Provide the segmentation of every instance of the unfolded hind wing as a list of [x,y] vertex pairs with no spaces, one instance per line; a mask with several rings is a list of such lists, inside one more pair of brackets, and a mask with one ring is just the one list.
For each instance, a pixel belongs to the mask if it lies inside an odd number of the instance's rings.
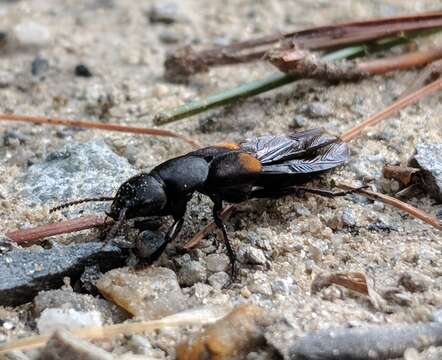
[[287,159],[283,162],[267,164],[263,166],[262,173],[267,174],[277,173],[302,174],[321,172],[331,169],[345,163],[348,157],[348,148],[346,143],[340,142],[336,142],[324,146],[312,152],[301,158]]
[[322,129],[317,128],[297,133],[281,135],[271,135],[254,138],[240,144],[241,149],[250,153],[258,159],[263,165],[280,162],[290,159],[301,158],[313,152],[318,149],[336,141],[336,137],[324,134]]

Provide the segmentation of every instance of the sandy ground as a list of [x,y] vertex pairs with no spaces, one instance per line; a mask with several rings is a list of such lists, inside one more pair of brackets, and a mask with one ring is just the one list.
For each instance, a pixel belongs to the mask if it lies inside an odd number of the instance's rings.
[[[197,0],[176,1],[178,21],[172,24],[150,24],[146,14],[153,1],[74,1],[36,0],[1,2],[0,7],[1,30],[11,33],[18,23],[32,21],[42,25],[50,32],[51,39],[45,45],[33,47],[21,46],[14,40],[1,50],[0,75],[0,112],[46,115],[148,126],[152,126],[151,114],[139,120],[135,115],[141,113],[153,114],[157,111],[246,81],[262,78],[275,71],[270,65],[262,63],[213,69],[209,73],[196,75],[186,84],[173,84],[164,80],[162,63],[166,52],[181,44],[220,44],[279,31],[348,20],[434,10],[441,7],[442,1],[338,1],[255,1],[251,0],[212,2]],[[233,243],[240,253],[252,246],[261,249],[267,259],[263,265],[242,265],[240,285],[231,289],[211,292],[206,299],[206,303],[252,301],[280,312],[303,330],[318,329],[329,325],[395,322],[410,322],[428,319],[433,311],[442,307],[442,235],[429,226],[378,202],[365,202],[356,196],[330,200],[307,194],[304,198],[287,197],[276,201],[258,201],[242,205],[228,229]],[[410,85],[418,72],[409,71],[365,80],[359,83],[331,86],[310,81],[302,81],[252,99],[167,126],[171,130],[182,132],[205,144],[237,140],[261,134],[288,132],[295,116],[303,115],[308,120],[304,128],[323,127],[332,134],[339,134],[366,116],[383,108]],[[176,140],[88,130],[82,131],[16,123],[0,123],[0,135],[12,129],[26,137],[25,144],[0,145],[0,231],[48,221],[47,209],[51,204],[28,208],[15,190],[17,178],[26,173],[29,164],[40,162],[50,153],[69,143],[79,143],[91,139],[104,139],[111,148],[141,170],[190,150],[189,146]],[[379,178],[383,162],[407,161],[418,142],[442,142],[442,95],[436,95],[408,108],[351,143],[351,162],[331,175],[334,180],[364,179],[381,191],[389,192],[396,185]],[[376,288],[398,288],[405,299],[401,305],[393,301],[389,305],[389,311],[374,308],[366,299],[349,294],[333,287],[312,296],[310,290],[312,280],[319,272],[363,271],[375,281]],[[181,239],[186,239],[196,232],[210,216],[209,202],[197,196],[191,204],[188,220]],[[405,273],[415,274],[426,284],[424,292],[412,293],[398,286],[398,278]],[[31,63],[37,54],[49,60],[49,69],[42,79],[31,75]],[[412,204],[433,214],[441,210],[429,197],[410,199]],[[95,75],[90,78],[75,77],[73,68],[80,63],[86,64]],[[369,224],[382,222],[394,228],[390,232],[370,230]],[[342,212],[350,212],[355,221],[351,228],[342,225]],[[212,237],[204,242],[196,259],[211,251]],[[425,48],[441,41],[440,35],[419,41]],[[112,104],[107,113],[103,102],[107,99]],[[279,281],[282,285],[283,290],[268,285]],[[327,186],[330,179],[324,179],[318,186]],[[315,108],[320,106],[320,114],[315,116]],[[166,258],[161,261],[166,265],[171,261]]]

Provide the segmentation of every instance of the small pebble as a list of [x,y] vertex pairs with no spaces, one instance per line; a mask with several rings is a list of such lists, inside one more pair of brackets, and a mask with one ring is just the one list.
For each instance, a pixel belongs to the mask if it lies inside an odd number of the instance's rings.
[[433,312],[431,316],[432,320],[433,321],[437,322],[442,323],[442,308],[440,309],[439,309]]
[[89,69],[86,65],[82,64],[78,64],[77,66],[76,64],[74,71],[76,76],[80,77],[84,77],[88,78],[93,76],[92,72]]
[[348,208],[344,208],[342,211],[342,213],[341,218],[344,225],[348,227],[351,227],[356,225],[356,219],[353,213],[352,209]]
[[8,321],[5,321],[3,324],[3,328],[8,331],[13,329],[15,327],[13,323]]
[[112,354],[93,344],[85,340],[80,339],[65,331],[56,331],[51,337],[42,351],[39,360],[80,360],[78,359],[87,360],[113,360],[115,359]]
[[187,307],[187,299],[182,292],[177,280],[175,273],[170,269],[161,267],[150,267],[145,270],[136,272],[129,268],[121,268],[112,270],[103,275],[97,283],[97,287],[104,296],[137,317],[147,320],[152,320],[177,313]]
[[175,2],[159,1],[153,4],[149,10],[147,15],[148,15],[149,20],[152,24],[159,23],[166,24],[170,25],[180,20],[178,5]]
[[291,293],[296,289],[296,284],[295,284],[293,279],[289,277],[285,278],[279,278],[273,279],[271,284],[272,288],[272,291],[277,294],[285,295],[289,295]]
[[8,40],[8,34],[5,32],[0,32],[0,49],[6,45]]
[[309,103],[302,106],[301,107],[300,111],[307,116],[313,118],[325,118],[330,116],[331,112],[330,108],[326,105],[322,103],[318,102],[311,102],[313,103]]
[[187,286],[191,286],[196,283],[201,282],[205,282],[207,278],[207,271],[205,266],[203,266],[201,262],[192,260],[184,264],[181,268],[178,274],[178,278],[181,285]]
[[414,348],[407,348],[404,353],[403,356],[404,360],[422,360],[422,358],[418,351]]
[[217,272],[213,274],[208,278],[208,280],[209,284],[216,289],[222,289],[230,280],[230,275],[225,272]]
[[228,270],[229,266],[229,260],[227,255],[223,254],[209,254],[205,259],[207,265],[207,269],[212,272],[224,272]]
[[15,80],[16,80],[14,75],[11,71],[7,70],[0,70],[0,88],[6,88],[14,84]]
[[196,283],[192,286],[191,291],[191,295],[199,301],[204,301],[209,295],[213,289],[212,287],[206,284],[202,283]]
[[294,117],[291,124],[290,123],[290,127],[294,129],[298,129],[304,127],[308,124],[308,119],[304,116],[299,114]]
[[167,85],[161,84],[156,84],[153,89],[152,91],[152,95],[155,97],[160,99],[168,95],[169,93],[169,87],[168,89]]
[[43,311],[37,321],[37,328],[40,334],[46,334],[60,329],[67,330],[74,330],[80,328],[99,326],[103,325],[100,312],[96,311],[83,312],[72,309],[52,308],[48,308]]
[[11,129],[7,129],[3,134],[3,144],[4,146],[17,147],[20,145],[24,145],[27,141],[27,137],[22,134],[21,132]]
[[258,271],[256,272],[251,274],[249,281],[247,286],[252,293],[256,293],[268,296],[271,296],[273,293],[270,281],[269,280],[265,273],[261,272],[262,271]]
[[50,32],[45,26],[32,21],[28,21],[17,24],[14,28],[14,34],[18,41],[20,45],[25,46],[44,46],[48,44],[51,38]]
[[49,69],[49,61],[46,59],[40,56],[36,56],[32,62],[31,65],[31,72],[33,76],[41,76],[45,74]]
[[258,265],[262,265],[266,263],[267,261],[266,257],[263,251],[254,247],[250,246],[249,246],[245,249],[244,256],[244,260],[249,264]]
[[183,41],[183,37],[181,33],[174,32],[170,31],[162,31],[159,35],[159,37],[160,41],[164,44],[175,44],[179,43]]

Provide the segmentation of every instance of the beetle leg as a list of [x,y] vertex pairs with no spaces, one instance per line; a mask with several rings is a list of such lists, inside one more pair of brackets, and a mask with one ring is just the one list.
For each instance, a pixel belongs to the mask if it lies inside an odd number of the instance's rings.
[[326,197],[337,197],[344,196],[349,194],[354,193],[362,189],[368,187],[366,186],[362,186],[357,188],[341,191],[335,191],[320,189],[306,187],[300,186],[296,186],[296,191],[308,192]]
[[337,197],[344,196],[349,194],[354,193],[367,186],[364,186],[353,189],[342,191],[333,191],[321,189],[312,188],[301,186],[292,186],[276,190],[263,188],[264,189],[253,190],[249,198],[266,198],[279,197],[291,194],[295,194],[301,192],[307,192],[319,195],[326,197]]
[[222,200],[212,197],[212,201],[214,202],[213,215],[214,221],[217,227],[222,231],[223,239],[224,243],[226,247],[228,257],[229,257],[231,269],[230,273],[231,277],[229,283],[226,284],[225,287],[230,287],[237,277],[237,265],[236,267],[237,258],[236,254],[228,238],[224,223],[221,217],[220,218],[220,213],[222,209]]
[[168,243],[174,240],[178,235],[182,228],[184,222],[184,218],[176,219],[165,235],[164,241],[159,248],[154,251],[149,257],[140,259],[137,265],[136,264],[136,269],[139,270],[143,269],[147,266],[150,265],[159,258],[164,251]]

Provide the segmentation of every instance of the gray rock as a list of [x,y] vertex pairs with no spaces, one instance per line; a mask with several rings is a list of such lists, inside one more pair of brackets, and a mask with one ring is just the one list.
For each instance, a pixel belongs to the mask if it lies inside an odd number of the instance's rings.
[[259,265],[263,265],[267,262],[266,257],[263,251],[254,247],[250,246],[244,250],[244,254],[243,256],[246,263],[250,264]]
[[308,119],[304,116],[299,114],[294,117],[291,124],[290,125],[291,128],[296,129],[301,128],[307,125],[308,123]]
[[50,249],[13,249],[0,256],[0,305],[7,306],[13,306],[22,304],[32,300],[39,291],[59,288],[63,283],[63,278],[67,276],[74,280],[79,278],[85,267],[94,264],[99,266],[103,270],[108,270],[123,265],[127,255],[116,246],[108,246],[104,248],[102,242],[88,242],[90,243],[75,244],[64,246],[55,246]]
[[176,44],[184,41],[185,38],[182,33],[169,31],[166,30],[159,33],[159,40],[164,44]]
[[34,59],[31,64],[31,72],[33,76],[40,77],[46,73],[49,69],[49,64],[48,60],[38,55],[34,58]]
[[343,225],[348,227],[355,226],[356,224],[356,219],[351,208],[344,208],[342,211],[341,218]]
[[288,295],[296,290],[296,284],[292,278],[288,277],[286,278],[277,278],[273,280],[272,281],[271,287],[273,292],[279,294],[284,295]]
[[15,78],[15,74],[8,70],[0,70],[0,88],[7,88],[13,85],[16,79]]
[[442,309],[439,309],[433,312],[431,317],[433,321],[437,322],[442,323]]
[[418,167],[423,169],[423,182],[424,188],[428,193],[431,196],[438,201],[442,201],[442,143],[431,144],[424,143],[416,145],[416,152],[412,159],[410,160],[409,165],[413,167]]
[[120,184],[136,173],[127,160],[117,155],[102,141],[92,141],[87,143],[69,145],[60,151],[49,154],[45,161],[32,165],[24,176],[18,179],[22,186],[21,196],[27,204],[37,204],[50,202],[57,203],[71,199],[109,195],[113,194]]
[[191,286],[196,283],[201,282],[205,282],[207,278],[207,271],[205,266],[201,262],[192,260],[184,264],[181,268],[178,274],[179,284],[187,286]]
[[39,360],[115,360],[112,354],[84,340],[75,337],[67,332],[61,331],[56,331],[42,351]]
[[8,33],[1,31],[0,32],[0,49],[7,45],[8,39]]
[[248,284],[248,288],[252,293],[256,293],[268,296],[271,296],[273,293],[273,291],[269,280],[265,273],[261,272],[262,271],[258,271],[250,275],[250,278]]
[[328,106],[322,103],[318,102],[313,102],[303,105],[300,110],[300,111],[307,116],[313,118],[325,118],[330,116],[332,112]]
[[174,2],[168,2],[160,1],[154,3],[149,10],[147,14],[150,22],[152,23],[156,23],[171,24],[182,20],[182,16],[179,12],[178,4]]
[[3,134],[3,145],[6,146],[16,148],[20,145],[24,145],[27,141],[27,137],[20,132],[12,129],[7,129]]
[[207,269],[212,272],[226,272],[229,266],[229,260],[226,254],[209,254],[205,259],[207,265]]
[[420,323],[416,324],[400,324],[374,325],[362,327],[350,328],[330,328],[313,332],[306,333],[306,335],[297,339],[290,349],[289,359],[320,359],[324,360],[343,359],[371,359],[375,353],[376,359],[386,359],[402,357],[407,348],[414,348],[422,350],[431,346],[436,346],[442,342],[442,324],[436,323]]
[[222,289],[230,280],[230,276],[225,272],[219,272],[212,274],[208,279],[209,284],[214,288],[217,289]]

